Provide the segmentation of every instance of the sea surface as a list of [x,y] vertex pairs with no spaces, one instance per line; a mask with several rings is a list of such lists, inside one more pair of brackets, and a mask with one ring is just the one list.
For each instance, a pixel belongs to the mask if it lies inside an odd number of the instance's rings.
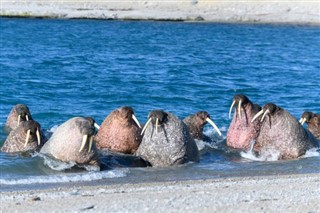
[[173,113],[182,119],[201,110],[207,110],[223,134],[220,138],[210,125],[205,126],[205,133],[213,139],[212,144],[197,140],[201,154],[201,162],[167,168],[131,167],[119,157],[105,159],[107,165],[103,171],[91,171],[69,168],[73,165],[60,165],[34,153],[32,157],[0,153],[1,176],[0,181],[1,190],[11,190],[30,185],[40,186],[77,184],[139,182],[214,178],[221,177],[292,174],[301,173],[320,173],[320,161],[319,150],[310,150],[298,160],[277,161],[274,153],[256,158],[252,153],[239,152],[225,148],[225,140],[230,121],[228,113],[234,94],[246,94],[253,102],[263,105],[271,101],[284,108],[297,118],[306,110],[320,113],[320,26],[200,23],[81,20],[31,19],[0,18],[0,147],[6,139],[4,125],[12,107],[20,102],[28,105],[34,119],[38,121],[47,132],[53,132],[58,125],[75,116],[91,116],[100,124],[111,111],[125,105],[133,107],[135,114],[141,123],[146,123],[149,110],[162,109]]

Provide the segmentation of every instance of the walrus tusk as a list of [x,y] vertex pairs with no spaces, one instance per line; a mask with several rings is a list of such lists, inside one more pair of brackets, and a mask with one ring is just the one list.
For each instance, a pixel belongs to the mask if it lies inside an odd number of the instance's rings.
[[241,117],[241,106],[242,102],[241,99],[238,105],[238,112],[240,119]]
[[26,120],[29,121],[29,118],[27,114],[26,116]]
[[86,143],[88,137],[87,133],[86,135],[83,135],[82,143],[79,151],[80,153],[82,151]]
[[142,136],[147,127],[150,123],[152,119],[153,118],[149,118],[149,119],[145,125],[142,130],[141,134]]
[[36,132],[38,144],[39,146],[41,142],[40,137],[40,132],[38,128]]
[[132,114],[132,117],[135,122],[138,126],[140,129],[141,127],[141,126],[138,120],[134,114]]
[[27,134],[25,142],[24,147],[26,147],[29,139],[31,130],[29,129],[27,132]]
[[210,118],[206,118],[206,121],[211,124],[218,133],[220,137],[222,135],[219,129],[216,125]]
[[260,121],[262,122],[267,114],[270,113],[269,109],[267,109],[264,113]]
[[231,114],[233,107],[235,103],[235,101],[233,101],[231,106],[229,110],[229,120],[231,118]]
[[90,138],[89,143],[89,147],[88,152],[90,152],[92,147],[93,139],[93,135],[91,135]]
[[94,123],[94,127],[98,130],[100,129],[100,126],[96,123]]
[[156,118],[156,133],[158,133],[158,120],[160,119]]
[[301,123],[302,126],[306,121],[306,118],[301,118],[299,122]]
[[17,126],[19,126],[21,117],[21,115],[18,115],[18,122]]
[[251,123],[258,117],[262,114],[263,114],[264,110],[263,109],[261,110],[255,115],[251,121]]

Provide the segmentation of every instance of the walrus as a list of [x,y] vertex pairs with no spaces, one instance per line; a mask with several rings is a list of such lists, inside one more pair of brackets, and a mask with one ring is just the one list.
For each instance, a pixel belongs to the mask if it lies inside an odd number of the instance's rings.
[[261,111],[256,114],[256,116],[252,120],[253,123],[260,115],[264,115],[258,120],[262,123],[260,130],[259,136],[258,136],[254,145],[254,150],[260,153],[264,150],[273,150],[279,152],[279,159],[293,159],[297,158],[306,153],[306,151],[314,147],[318,147],[318,143],[314,136],[307,130],[302,127],[295,117],[292,116],[289,112],[278,106],[272,103],[268,103],[263,106]]
[[29,109],[26,105],[22,104],[18,104],[14,106],[11,111],[7,118],[5,126],[6,126],[6,128],[9,132],[19,126],[19,124],[23,121],[33,120]]
[[94,138],[95,142],[98,149],[106,150],[110,150],[116,152],[127,154],[133,154],[138,148],[140,144],[142,139],[141,132],[141,128],[140,124],[135,116],[132,107],[125,106],[117,109],[111,112],[107,118],[102,123],[98,132]]
[[68,120],[56,128],[51,137],[44,145],[39,152],[41,153],[58,160],[65,162],[74,162],[78,165],[90,165],[95,166],[100,168],[100,163],[96,147],[93,141],[95,130],[95,121],[91,118],[75,117]]
[[251,144],[258,136],[260,129],[260,125],[261,125],[259,121],[250,122],[255,115],[261,110],[260,106],[251,102],[247,96],[241,94],[233,96],[233,101],[230,108],[229,113],[229,118],[231,117],[231,113],[234,106],[236,107],[235,112],[231,123],[228,130],[226,141],[227,146],[237,149],[245,149],[245,150],[249,149]]
[[183,120],[183,122],[187,125],[190,135],[195,139],[206,141],[211,141],[211,139],[207,136],[203,134],[203,131],[204,125],[208,123],[212,125],[219,135],[220,136],[222,135],[219,129],[214,122],[210,119],[210,115],[205,111],[200,111],[192,115],[190,115]]
[[161,110],[154,110],[149,113],[148,118],[149,118],[142,131],[143,136],[142,141],[135,155],[140,157],[155,167],[160,167],[176,165],[185,163],[189,161],[199,162],[199,152],[196,144],[194,140],[189,133],[187,126],[178,118],[174,115],[168,112]]
[[41,130],[40,124],[38,122],[31,120],[27,121],[21,121],[19,126],[11,131],[7,137],[1,149],[2,152],[6,152],[11,153],[29,151],[39,151],[41,147],[42,147],[46,140],[46,138]]
[[305,122],[308,126],[308,130],[319,140],[320,140],[320,115],[312,112],[307,112],[306,110],[301,116],[300,122],[302,126]]

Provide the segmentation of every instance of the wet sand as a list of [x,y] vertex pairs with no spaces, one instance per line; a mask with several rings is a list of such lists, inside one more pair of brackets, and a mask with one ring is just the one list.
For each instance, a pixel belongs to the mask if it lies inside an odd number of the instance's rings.
[[168,1],[156,0],[134,1],[119,0],[117,1],[95,0],[58,0],[54,1],[48,0],[25,0],[21,1],[9,0],[1,0],[1,16],[64,18],[80,18],[101,19],[124,20],[160,20],[183,21],[231,22],[244,23],[248,22],[252,23],[283,23],[306,24],[320,24],[320,2],[317,0],[291,1],[272,1],[262,0],[240,1],[210,0],[172,0]]
[[79,212],[83,211],[100,212],[320,212],[319,193],[320,195],[320,174],[305,174],[301,175],[270,176],[227,178],[200,180],[196,180],[173,182],[160,182],[129,184],[114,184],[108,185],[106,180],[106,185],[92,186],[75,186],[51,189],[7,192],[1,192],[1,212]]

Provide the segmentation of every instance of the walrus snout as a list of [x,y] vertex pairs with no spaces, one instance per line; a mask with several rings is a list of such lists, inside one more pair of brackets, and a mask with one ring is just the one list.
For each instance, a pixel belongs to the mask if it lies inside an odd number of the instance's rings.
[[245,107],[248,102],[249,104],[249,100],[245,95],[239,94],[234,96],[233,101],[229,110],[229,120],[231,117],[231,113],[234,106],[237,105],[236,107],[238,110],[238,114],[240,117],[241,119],[241,108],[244,108]]
[[39,123],[35,121],[31,120],[30,121],[26,121],[22,123],[24,131],[26,134],[26,138],[25,142],[24,147],[26,147],[29,141],[30,137],[34,137],[36,136],[38,144],[39,146],[41,143],[40,130],[41,128]]
[[80,131],[83,136],[82,139],[82,143],[80,148],[79,151],[80,152],[82,151],[87,143],[89,137],[89,145],[88,152],[90,152],[92,147],[93,139],[94,136],[96,132],[95,126],[98,124],[96,124],[94,119],[90,117],[86,117],[85,120],[86,121],[80,121],[77,123],[80,128]]
[[161,110],[154,110],[150,112],[148,116],[149,119],[148,120],[141,132],[141,136],[152,121],[153,126],[155,126],[156,130],[157,133],[158,131],[158,126],[163,124],[167,121],[167,117],[168,115],[165,111]]
[[260,122],[263,122],[265,117],[270,114],[272,115],[277,111],[281,109],[276,105],[272,103],[268,103],[266,104],[265,104],[263,108],[255,115],[251,121],[251,123],[255,120],[261,115],[263,114],[263,116],[261,118]]
[[299,121],[301,124],[302,126],[306,121],[307,125],[311,119],[312,118],[316,115],[315,114],[311,112],[305,111],[307,112],[304,112],[301,116],[300,120]]

